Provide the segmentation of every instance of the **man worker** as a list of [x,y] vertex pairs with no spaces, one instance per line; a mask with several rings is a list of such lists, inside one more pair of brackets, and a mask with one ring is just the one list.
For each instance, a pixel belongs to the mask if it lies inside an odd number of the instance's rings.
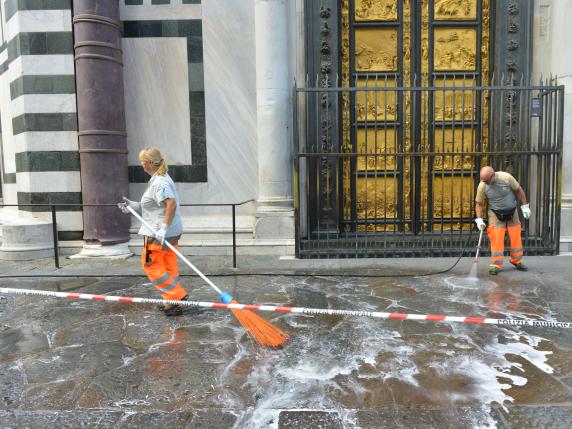
[[480,230],[484,230],[486,226],[483,216],[485,198],[488,202],[488,218],[489,224],[487,231],[491,247],[491,263],[488,274],[495,275],[502,269],[504,260],[504,240],[507,229],[510,239],[510,263],[514,265],[517,270],[524,271],[528,269],[522,261],[523,253],[521,233],[521,226],[517,209],[517,199],[520,204],[524,219],[530,219],[531,211],[524,192],[522,188],[513,176],[506,172],[499,171],[495,172],[491,166],[485,166],[480,171],[480,181],[475,198],[476,204],[475,208],[476,216],[475,223]]

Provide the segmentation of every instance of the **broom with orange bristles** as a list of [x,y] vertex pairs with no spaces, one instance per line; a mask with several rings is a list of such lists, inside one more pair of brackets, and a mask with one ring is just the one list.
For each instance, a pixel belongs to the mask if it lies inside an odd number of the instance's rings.
[[[287,334],[263,318],[249,310],[230,309],[233,314],[245,329],[260,345],[265,346],[278,347],[283,345],[288,338]],[[219,298],[226,304],[239,304],[229,294],[222,291],[199,270],[171,244],[165,240],[165,244],[187,265],[205,281],[210,286],[219,294]],[[138,219],[149,229],[154,232],[156,231],[138,214],[131,207],[127,206],[130,212]]]

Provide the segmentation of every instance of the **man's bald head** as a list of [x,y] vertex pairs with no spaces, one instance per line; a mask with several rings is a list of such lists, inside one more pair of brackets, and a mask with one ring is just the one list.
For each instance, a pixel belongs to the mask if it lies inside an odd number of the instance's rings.
[[486,183],[488,183],[493,176],[494,176],[495,172],[493,168],[489,166],[485,166],[481,168],[480,173],[480,180]]

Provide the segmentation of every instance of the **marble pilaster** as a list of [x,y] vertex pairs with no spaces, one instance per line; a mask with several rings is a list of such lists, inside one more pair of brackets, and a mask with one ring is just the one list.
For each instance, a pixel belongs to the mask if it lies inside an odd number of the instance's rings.
[[545,0],[540,2],[539,8],[544,12],[540,17],[540,34],[549,46],[550,59],[547,63],[550,67],[549,73],[558,78],[558,84],[565,86],[564,104],[563,155],[562,166],[562,205],[560,230],[561,238],[561,252],[572,252],[572,56],[565,53],[570,51],[569,42],[572,38],[572,28],[569,23],[572,19],[572,3],[553,0],[549,2]]
[[288,4],[283,0],[273,0],[269,1],[255,0],[256,79],[257,99],[258,175],[259,183],[255,232],[255,238],[294,238],[294,222],[292,202],[292,178],[291,174],[292,156],[292,143],[290,123],[291,102],[290,95],[293,82],[291,78],[289,58]]

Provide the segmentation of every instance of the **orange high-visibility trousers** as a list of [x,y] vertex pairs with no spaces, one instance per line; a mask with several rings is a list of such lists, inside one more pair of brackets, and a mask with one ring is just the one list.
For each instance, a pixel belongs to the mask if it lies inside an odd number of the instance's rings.
[[508,231],[510,242],[510,263],[517,264],[522,260],[523,254],[521,231],[521,226],[519,222],[518,224],[506,227],[505,226],[489,225],[487,229],[487,234],[489,238],[491,246],[491,264],[499,268],[502,268],[504,260],[504,243],[506,231]]
[[157,243],[146,243],[141,258],[142,265],[148,277],[161,294],[163,299],[168,300],[180,300],[187,294],[186,290],[182,287],[179,281],[179,274],[176,254],[169,249],[163,250],[163,246]]
[[521,224],[507,227],[510,240],[510,262],[513,264],[517,264],[521,261],[523,256],[522,237],[522,231]]

